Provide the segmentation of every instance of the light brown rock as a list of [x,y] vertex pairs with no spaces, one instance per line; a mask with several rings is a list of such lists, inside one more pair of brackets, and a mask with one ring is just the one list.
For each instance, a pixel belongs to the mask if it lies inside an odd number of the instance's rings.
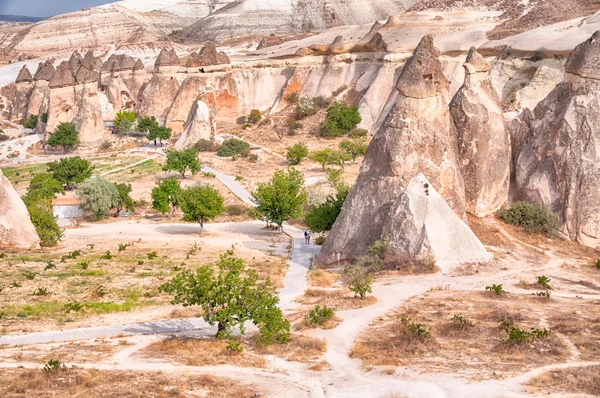
[[[391,111],[369,146],[356,183],[352,189],[319,257],[320,264],[330,264],[351,260],[365,253],[369,245],[383,237],[385,226],[390,217],[390,210],[412,178],[421,173],[425,174],[433,187],[444,198],[459,217],[464,217],[464,186],[457,163],[457,147],[455,126],[448,110],[448,87],[440,84],[435,90],[419,91],[420,87],[428,87],[430,83],[421,81],[429,78],[419,73],[424,65],[430,72],[435,64],[439,69],[439,60],[430,38],[426,37],[404,69],[399,80],[415,87],[398,86],[399,94]],[[421,97],[405,96],[403,92],[412,93],[418,91]],[[443,75],[438,77],[438,81],[446,81]],[[405,73],[411,78],[401,78]]]
[[460,169],[464,180],[466,207],[466,211],[481,218],[498,211],[508,199],[510,176],[510,161],[511,157],[510,138],[504,123],[500,99],[492,86],[489,76],[490,64],[472,47],[464,64],[466,72],[464,84],[455,95],[450,105],[450,109],[458,132],[458,152]]
[[33,82],[33,76],[25,64],[20,71],[16,79],[15,83]]
[[163,48],[159,54],[155,62],[155,71],[157,72],[161,71],[161,67],[172,67],[180,65],[180,60],[176,53],[173,49]]
[[183,149],[191,147],[200,139],[204,139],[209,140],[214,139],[216,132],[216,122],[213,116],[213,112],[205,102],[198,100],[193,105],[185,125],[185,128],[181,136],[177,141],[175,145],[175,149]]
[[37,81],[41,80],[50,81],[55,73],[56,71],[55,67],[51,61],[47,61],[43,63],[40,63],[36,72],[34,76],[34,80]]
[[[567,61],[565,81],[557,86],[546,98],[537,105],[529,119],[520,124],[521,130],[517,130],[522,137],[519,142],[520,150],[516,155],[515,175],[515,199],[550,205],[563,221],[565,230],[570,238],[580,243],[593,247],[600,247],[600,164],[598,160],[600,144],[600,81],[595,77],[600,75],[600,66],[597,62],[597,56],[600,52],[600,41],[593,39],[598,37],[597,31],[591,39],[581,44],[573,51]],[[522,128],[530,128],[524,135]]]
[[38,248],[40,244],[40,240],[30,218],[28,210],[8,179],[3,174],[0,169],[0,246],[4,246],[29,249],[32,248]]
[[70,62],[64,61],[57,67],[56,71],[52,77],[49,82],[50,89],[55,88],[73,86],[76,82],[76,81],[71,69]]

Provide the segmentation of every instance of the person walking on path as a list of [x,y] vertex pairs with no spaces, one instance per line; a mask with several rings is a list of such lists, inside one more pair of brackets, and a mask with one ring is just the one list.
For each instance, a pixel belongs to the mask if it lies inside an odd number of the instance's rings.
[[305,243],[306,245],[310,245],[311,235],[310,231],[309,230],[305,230],[304,235],[305,239]]

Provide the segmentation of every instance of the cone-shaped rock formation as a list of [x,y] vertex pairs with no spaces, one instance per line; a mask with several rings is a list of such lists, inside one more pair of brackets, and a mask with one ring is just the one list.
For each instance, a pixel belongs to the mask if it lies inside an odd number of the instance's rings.
[[0,170],[0,246],[5,246],[23,248],[34,248],[39,247],[40,240],[30,218],[28,210],[22,200],[9,181]]

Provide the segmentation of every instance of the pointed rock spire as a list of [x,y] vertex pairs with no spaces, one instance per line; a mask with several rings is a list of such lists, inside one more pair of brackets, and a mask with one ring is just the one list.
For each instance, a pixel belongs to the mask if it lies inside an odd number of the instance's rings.
[[55,67],[51,61],[45,61],[44,63],[40,63],[36,72],[34,76],[34,80],[37,81],[43,80],[46,81],[50,81],[54,75],[56,71]]
[[466,73],[471,74],[483,72],[489,72],[491,69],[491,64],[474,48],[476,47],[471,47],[466,59],[464,66]]
[[180,61],[175,51],[172,49],[163,48],[160,53],[155,62],[155,67],[168,66],[180,66]]
[[30,82],[34,81],[30,71],[29,70],[25,64],[20,71],[16,79],[16,83],[21,83]]
[[571,53],[566,62],[565,67],[565,72],[588,78],[600,79],[600,31],[596,31],[590,38],[576,47]]

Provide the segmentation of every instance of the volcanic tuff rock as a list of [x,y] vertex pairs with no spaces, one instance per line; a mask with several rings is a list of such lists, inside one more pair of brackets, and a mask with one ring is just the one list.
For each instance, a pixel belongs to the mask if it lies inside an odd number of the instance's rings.
[[[100,82],[100,88],[103,107],[103,117],[109,119],[114,119],[118,111],[125,110],[133,111],[137,105],[140,94],[146,78],[146,72],[141,61],[127,55],[122,54],[118,55],[112,54],[104,64],[101,69]],[[106,99],[102,98],[106,95]]]
[[466,209],[469,213],[482,217],[494,213],[508,200],[510,177],[510,160],[511,152],[509,134],[505,127],[500,100],[489,78],[490,64],[472,47],[464,65],[466,72],[464,83],[451,102],[450,108],[458,133],[458,148],[459,164],[465,186]]
[[522,147],[516,158],[516,198],[550,206],[560,215],[570,238],[588,246],[600,247],[600,161],[600,80],[596,77],[600,76],[600,32],[596,32],[593,36],[577,47],[570,55],[565,66],[566,73],[564,82],[560,84],[534,109],[533,114],[525,113],[525,117],[530,119],[523,122],[519,131],[522,136],[522,127],[529,127],[528,134],[520,140]]
[[155,72],[161,72],[161,67],[178,66],[180,65],[180,60],[173,48],[163,48],[159,54],[155,62]]
[[22,248],[39,248],[40,240],[32,223],[27,209],[22,200],[9,181],[0,170],[0,246],[6,246]]
[[205,102],[198,100],[193,105],[185,125],[185,128],[181,136],[177,141],[175,145],[175,149],[183,149],[191,147],[200,139],[204,139],[209,140],[213,139],[216,132],[216,123],[213,116],[213,112]]
[[187,67],[199,67],[219,64],[219,55],[215,46],[213,43],[207,43],[198,53],[192,52],[189,57],[186,64]]
[[24,121],[27,117],[27,111],[30,98],[33,91],[34,84],[33,83],[33,78],[29,70],[26,66],[22,67],[16,80],[16,88],[15,95],[10,108],[9,119]]
[[20,71],[15,82],[18,83],[29,82],[33,82],[33,78],[31,73],[25,64]]
[[384,230],[393,205],[413,177],[420,173],[428,175],[432,185],[460,217],[464,216],[464,187],[457,163],[456,131],[448,109],[448,83],[442,72],[438,58],[439,52],[434,46],[431,36],[425,36],[404,68],[398,82],[398,95],[393,108],[369,145],[365,158],[355,185],[352,189],[319,257],[319,263],[326,264],[353,259],[365,253],[371,243],[384,237]]

